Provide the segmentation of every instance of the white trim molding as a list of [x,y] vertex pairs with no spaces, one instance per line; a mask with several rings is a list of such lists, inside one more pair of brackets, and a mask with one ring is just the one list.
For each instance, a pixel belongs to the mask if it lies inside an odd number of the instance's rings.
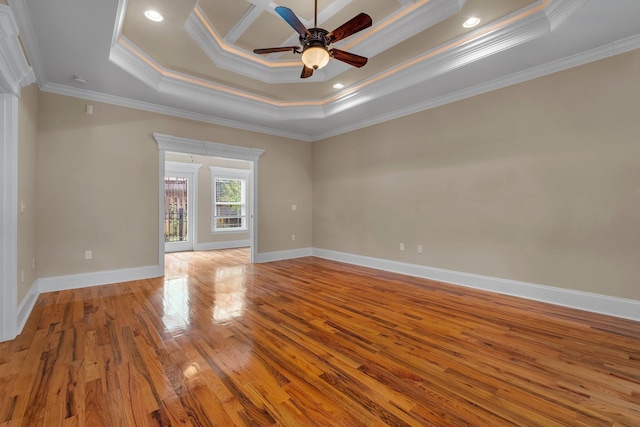
[[104,271],[41,278],[37,280],[37,289],[39,293],[50,292],[110,284],[161,277],[164,273],[157,264],[150,266],[146,266]]
[[603,295],[517,281],[418,265],[316,248],[313,248],[312,255],[321,258],[403,274],[471,288],[477,289],[578,309],[632,320],[640,321],[640,301],[620,298]]
[[[11,7],[21,29],[25,47],[38,78],[41,90],[86,99],[241,129],[306,141],[317,141],[460,100],[466,98],[639,48],[640,36],[636,35],[505,75],[473,85],[463,85],[457,90],[440,95],[425,96],[403,105],[395,104],[394,108],[377,109],[373,102],[416,84],[444,76],[451,70],[468,66],[480,59],[552,33],[587,4],[589,0],[539,0],[495,22],[487,23],[464,36],[449,42],[323,98],[291,101],[285,101],[232,88],[210,81],[163,68],[120,33],[127,0],[119,0],[110,56],[110,60],[130,74],[156,90],[175,99],[182,99],[186,105],[208,105],[207,112],[190,111],[179,107],[170,107],[46,81],[38,64],[37,48],[23,0],[14,0]],[[316,130],[287,130],[289,121],[336,118],[343,111],[362,105],[372,105],[371,113]],[[345,65],[337,61],[331,64],[339,67]],[[360,45],[366,45],[372,38],[367,38]],[[312,77],[323,78],[319,72]],[[303,81],[296,76],[295,82]]]
[[[158,214],[162,225],[163,207],[164,170],[165,152],[172,152],[199,155],[229,159],[249,161],[251,165],[252,189],[250,196],[250,210],[249,214],[251,219],[250,232],[251,262],[257,262],[258,256],[258,180],[258,162],[260,157],[266,150],[225,144],[213,142],[180,137],[157,133],[153,133],[153,137],[158,146],[159,154],[159,170],[160,206]],[[160,226],[159,239],[159,257],[158,264],[164,269],[164,232]]]
[[284,260],[305,257],[313,255],[313,248],[302,248],[296,249],[270,252],[262,253],[258,254],[257,263],[263,263]]
[[186,138],[157,133],[153,133],[153,137],[157,144],[159,150],[189,154],[199,155],[249,161],[257,161],[264,152],[262,149],[252,148],[218,143],[209,141]]
[[130,108],[176,117],[207,123],[277,136],[305,141],[310,141],[307,135],[301,133],[281,131],[270,127],[253,124],[246,121],[242,121],[226,119],[210,114],[197,113],[192,111],[155,104],[132,99],[74,87],[53,83],[46,83],[40,87],[41,91],[63,95]]
[[38,279],[32,285],[27,294],[22,301],[18,307],[17,312],[17,334],[21,333],[34,307],[36,302],[39,295],[38,286]]
[[[421,102],[402,108],[394,109],[379,115],[369,117],[360,121],[355,121],[341,127],[332,128],[320,134],[310,136],[308,140],[317,141],[371,126],[402,117],[448,104],[461,100],[548,75],[554,73],[621,54],[640,48],[640,34],[574,55],[520,71],[489,81],[462,89],[439,97],[429,98]],[[372,86],[371,90],[375,92],[377,88]],[[390,83],[389,87],[397,87]],[[355,98],[354,102],[362,102]]]
[[36,81],[35,75],[32,68],[28,63],[18,37],[18,27],[11,10],[9,6],[0,4],[0,92],[5,93],[10,93],[19,97],[22,88],[30,85]]
[[[17,319],[18,332],[22,330],[28,319],[32,311],[38,297],[41,293],[83,288],[93,286],[121,283],[126,282],[160,277],[164,275],[163,267],[157,265],[151,266],[137,267],[122,269],[77,274],[42,278],[37,279],[17,309]],[[15,338],[16,334],[9,339]]]
[[230,249],[249,247],[251,246],[251,239],[246,239],[244,240],[235,240],[215,242],[199,243],[194,246],[194,250],[199,251]]
[[42,64],[43,64],[35,33],[28,11],[26,0],[12,0],[10,6],[12,12],[18,27],[20,29],[21,41],[38,83],[40,87],[47,81]]
[[[209,166],[210,171],[212,191],[211,198],[211,222],[210,227],[212,234],[220,234],[236,232],[250,232],[250,227],[251,223],[250,218],[251,207],[246,208],[251,200],[251,171],[247,169],[230,168],[215,166]],[[245,209],[244,223],[242,228],[216,229],[217,220],[216,213],[216,196],[217,191],[216,182],[216,178],[233,178],[243,181],[243,190],[241,195]]]
[[[549,34],[580,9],[589,0],[540,0],[436,47],[322,99],[285,101],[244,91],[162,67],[140,48],[121,34],[112,43],[109,59],[130,74],[161,93],[174,97],[208,105],[212,111],[234,111],[237,117],[244,116],[249,123],[254,114],[279,120],[320,119],[332,116],[346,109],[370,102],[435,78],[457,68],[466,66],[481,59]],[[185,29],[216,66],[256,79],[274,83],[303,83],[299,76],[300,62],[274,61],[230,45],[217,32],[197,4],[185,24]],[[371,58],[387,49],[459,12],[466,0],[421,0],[403,8],[347,42],[340,41],[337,46]],[[331,61],[329,65],[311,76],[312,81],[328,81],[351,67],[339,61]],[[119,9],[126,7],[126,1],[120,0]],[[250,13],[240,19],[253,19],[254,15]]]
[[[230,44],[235,36],[223,38],[197,3],[184,25],[186,31],[216,66],[268,83],[300,83],[300,60],[286,61],[278,60],[279,55],[259,56]],[[421,0],[407,4],[381,21],[375,23],[371,31],[364,30],[359,36],[349,43],[349,50],[364,56],[371,58],[458,13],[467,0],[452,1],[448,0]],[[328,66],[315,72],[311,78],[315,81],[328,81],[351,68],[340,61],[331,61]],[[320,25],[347,4],[351,0],[342,0],[333,2],[319,14],[318,21]],[[245,13],[234,29],[246,28],[245,21],[256,19],[257,13]],[[299,43],[297,34],[283,40],[282,45],[291,45]],[[305,26],[313,26],[313,22],[302,20]],[[347,42],[341,42],[336,45],[340,48]],[[269,11],[273,14],[273,8],[269,7]]]
[[17,293],[18,275],[17,271],[18,235],[18,107],[18,96],[6,94],[0,94],[0,214],[0,234],[1,238],[0,245],[0,342],[14,339],[18,335],[17,320]]

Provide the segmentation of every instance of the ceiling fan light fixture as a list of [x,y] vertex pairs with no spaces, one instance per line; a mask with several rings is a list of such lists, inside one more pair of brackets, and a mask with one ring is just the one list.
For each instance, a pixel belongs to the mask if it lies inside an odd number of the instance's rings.
[[302,56],[302,61],[305,65],[307,67],[315,70],[323,68],[329,62],[330,56],[328,51],[324,47],[320,46],[309,46],[303,51]]
[[[278,52],[285,52],[290,50],[294,53],[301,53],[304,66],[301,73],[300,78],[305,79],[311,77],[314,71],[324,67],[332,58],[358,68],[367,64],[368,58],[334,48],[329,50],[328,46],[343,39],[372,26],[372,18],[365,13],[361,13],[330,32],[325,29],[316,27],[308,29],[304,25],[291,9],[284,6],[277,6],[274,11],[287,22],[298,34],[302,51],[296,46],[282,46],[270,48],[253,49],[255,54],[266,54]],[[317,0],[315,0],[314,25],[317,25]]]

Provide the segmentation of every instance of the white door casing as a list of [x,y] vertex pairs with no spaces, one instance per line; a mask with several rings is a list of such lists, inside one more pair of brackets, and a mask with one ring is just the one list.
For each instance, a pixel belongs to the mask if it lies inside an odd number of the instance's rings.
[[250,148],[179,137],[154,132],[153,136],[158,146],[159,152],[159,238],[158,262],[160,267],[164,271],[164,227],[163,223],[164,207],[165,152],[172,152],[217,157],[235,160],[243,160],[251,163],[251,170],[252,188],[249,214],[251,219],[250,233],[251,249],[251,263],[256,262],[258,258],[258,196],[259,192],[258,185],[258,164],[260,156],[265,152],[261,149]]

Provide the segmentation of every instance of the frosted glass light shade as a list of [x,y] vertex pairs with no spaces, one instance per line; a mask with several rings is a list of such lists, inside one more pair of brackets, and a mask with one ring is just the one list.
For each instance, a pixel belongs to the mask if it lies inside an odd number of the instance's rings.
[[330,58],[329,54],[324,47],[315,46],[311,46],[304,50],[302,54],[302,60],[306,67],[316,70],[325,66],[328,62]]

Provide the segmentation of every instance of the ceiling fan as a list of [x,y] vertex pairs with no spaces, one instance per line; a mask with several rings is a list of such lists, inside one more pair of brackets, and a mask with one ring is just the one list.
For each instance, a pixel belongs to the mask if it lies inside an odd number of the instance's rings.
[[321,28],[317,28],[317,0],[315,0],[314,21],[314,28],[307,29],[291,9],[283,6],[276,7],[275,11],[298,33],[301,46],[290,46],[256,49],[252,51],[257,54],[265,54],[290,51],[302,54],[303,69],[300,78],[307,78],[312,76],[314,70],[320,69],[328,63],[329,59],[333,58],[359,68],[366,65],[368,58],[334,48],[328,49],[329,45],[352,35],[371,26],[373,21],[369,15],[361,13],[337,28],[330,32]]

